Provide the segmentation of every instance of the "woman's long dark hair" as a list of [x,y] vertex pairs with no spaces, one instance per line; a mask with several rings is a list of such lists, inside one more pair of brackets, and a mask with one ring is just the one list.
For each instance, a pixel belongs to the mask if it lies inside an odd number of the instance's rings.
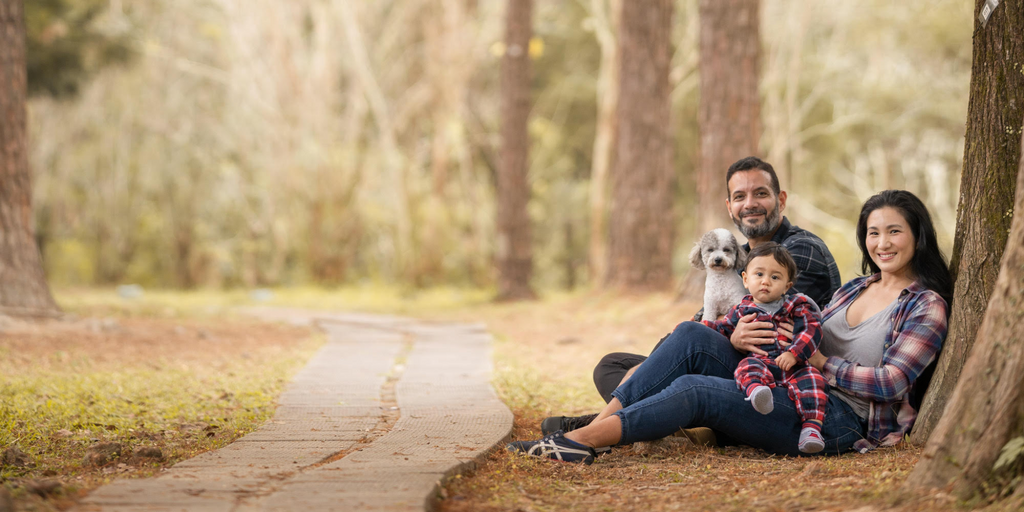
[[867,224],[868,216],[875,210],[886,207],[895,208],[907,222],[916,242],[915,252],[910,263],[912,272],[916,281],[926,288],[935,291],[949,304],[952,300],[953,282],[948,266],[942,253],[938,246],[934,227],[929,212],[920,199],[910,192],[902,190],[886,190],[868,199],[863,206],[858,220],[857,229],[858,244],[862,252],[862,273],[879,273],[879,268],[871,258],[866,246]]

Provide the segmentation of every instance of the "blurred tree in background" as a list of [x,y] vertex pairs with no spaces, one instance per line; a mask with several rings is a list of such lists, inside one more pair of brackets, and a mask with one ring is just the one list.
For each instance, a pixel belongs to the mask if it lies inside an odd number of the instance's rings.
[[32,182],[29,164],[27,137],[27,92],[25,19],[22,0],[0,0],[0,314],[12,314],[22,316],[49,316],[57,313],[58,309],[47,285],[39,252],[34,239],[31,199]]
[[670,91],[669,74],[672,50],[671,36],[672,0],[621,1],[619,40],[619,95],[615,119],[617,138],[611,176],[612,189],[609,216],[608,260],[607,283],[632,290],[659,290],[672,286],[672,256],[675,232],[675,220],[673,203],[676,179],[673,158],[670,117]]
[[[696,228],[691,234],[692,240],[698,240],[705,233],[718,227],[731,227],[732,221],[724,205],[728,192],[724,178],[729,165],[746,156],[757,156],[762,130],[759,88],[761,63],[760,0],[701,0],[699,9],[700,25],[700,63],[699,164],[695,170],[697,199],[693,213]],[[703,295],[706,271],[690,270],[680,287],[680,295],[698,297]],[[790,185],[781,181],[783,188]]]
[[[61,99],[39,94],[30,101],[30,156],[35,175],[35,218],[49,278],[60,284],[138,283],[153,286],[247,286],[384,281],[420,287],[442,284],[497,287],[496,191],[500,141],[500,66],[504,33],[504,2],[404,0],[377,1],[163,0],[136,2],[65,0],[64,5],[100,6],[89,18],[93,31],[123,41],[133,57],[125,66],[92,67],[93,57],[82,57],[89,81],[79,81],[79,95]],[[862,201],[884,187],[906,188],[921,196],[935,215],[947,251],[953,241],[971,58],[970,6],[949,0],[919,5],[872,0],[852,6],[761,0],[761,153],[782,172],[790,195],[788,217],[825,238],[848,278],[856,267],[853,222]],[[597,277],[591,232],[607,209],[609,150],[609,102],[619,96],[608,88],[619,37],[613,0],[558,0],[536,4],[533,19],[528,215],[532,223],[533,285],[536,290],[591,285]],[[668,75],[677,233],[697,232],[699,33],[698,0],[675,0]],[[685,251],[673,250],[673,275],[685,270]],[[675,249],[694,243],[686,235],[674,241]]]
[[45,94],[56,97],[66,97],[75,95],[87,79],[104,66],[129,61],[131,54],[130,40],[128,36],[129,24],[120,7],[120,1],[100,0],[31,0],[25,2],[27,65],[30,95]]
[[530,63],[529,46],[531,41],[533,0],[509,0],[507,4],[505,41],[501,69],[501,146],[496,190],[497,202],[497,231],[496,256],[498,271],[498,298],[502,301],[535,298],[530,282],[533,267],[531,229],[531,223],[527,210],[530,193],[527,179],[529,148],[528,123],[530,108]]

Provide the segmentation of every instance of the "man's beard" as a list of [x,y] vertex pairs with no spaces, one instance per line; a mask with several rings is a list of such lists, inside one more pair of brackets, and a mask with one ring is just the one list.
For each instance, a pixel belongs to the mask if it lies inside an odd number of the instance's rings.
[[[733,219],[734,223],[744,236],[749,239],[762,237],[771,234],[778,228],[781,223],[780,218],[780,202],[776,199],[773,210],[769,213],[763,208],[753,208],[741,211],[738,218]],[[743,223],[742,218],[751,214],[761,214],[765,215],[764,221],[758,225],[752,226]]]

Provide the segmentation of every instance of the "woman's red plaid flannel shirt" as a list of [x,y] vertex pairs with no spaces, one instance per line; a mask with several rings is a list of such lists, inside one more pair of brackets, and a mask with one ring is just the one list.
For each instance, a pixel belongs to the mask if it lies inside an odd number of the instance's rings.
[[[910,404],[910,392],[915,381],[939,353],[947,330],[947,303],[935,292],[924,288],[915,282],[900,292],[898,306],[892,315],[884,343],[883,357],[878,366],[865,366],[837,357],[828,357],[822,372],[829,385],[870,401],[867,437],[856,442],[854,448],[863,453],[879,446],[891,446],[899,442],[913,425],[917,412]],[[822,323],[828,320],[833,314],[854,301],[868,285],[879,280],[880,274],[852,279],[839,289],[822,315]]]

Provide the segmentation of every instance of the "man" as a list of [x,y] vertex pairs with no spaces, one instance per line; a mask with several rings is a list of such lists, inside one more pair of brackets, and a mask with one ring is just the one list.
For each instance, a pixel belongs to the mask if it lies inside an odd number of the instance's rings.
[[[824,307],[841,284],[840,275],[834,259],[823,241],[815,235],[792,224],[782,214],[786,207],[787,193],[781,190],[776,173],[771,165],[756,157],[747,157],[732,164],[726,173],[727,191],[726,205],[732,220],[749,242],[743,246],[747,251],[761,243],[773,241],[788,249],[797,265],[798,273],[793,285],[787,293],[802,293],[812,298],[819,307]],[[604,356],[594,371],[594,381],[598,391],[607,403],[611,399],[611,392],[629,377],[647,357],[637,354],[614,353]],[[773,342],[776,333],[771,322],[753,322],[754,314],[741,319],[729,341],[737,351],[767,354],[758,346]],[[570,431],[589,424],[596,414],[575,417],[548,417],[541,423],[545,435],[556,430]],[[671,333],[656,344],[655,350],[670,337]]]

